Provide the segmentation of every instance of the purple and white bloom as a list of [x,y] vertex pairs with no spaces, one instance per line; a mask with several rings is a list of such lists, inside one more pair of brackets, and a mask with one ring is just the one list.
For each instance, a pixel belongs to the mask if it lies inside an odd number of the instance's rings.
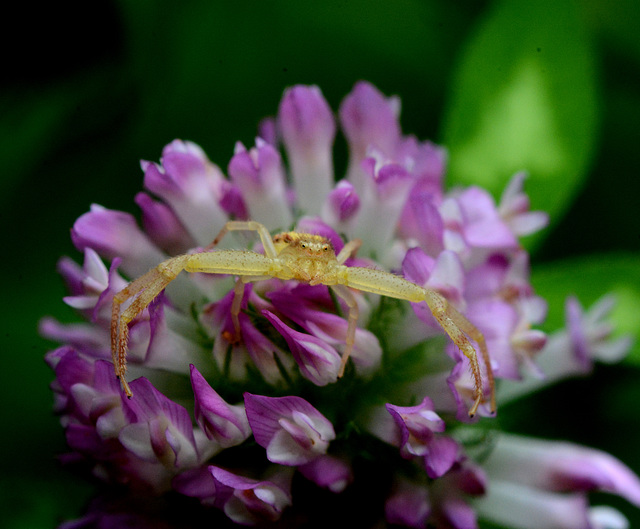
[[607,295],[596,302],[589,310],[585,312],[576,297],[568,297],[565,304],[565,312],[566,328],[552,334],[538,356],[537,363],[540,375],[528,376],[517,384],[507,380],[500,390],[500,397],[507,401],[532,392],[566,378],[588,375],[593,369],[595,361],[606,363],[613,363],[622,360],[631,347],[632,342],[629,336],[614,336],[614,328],[607,318],[616,303],[612,295]]
[[281,229],[291,224],[293,217],[289,208],[285,184],[286,177],[280,155],[274,146],[259,138],[256,141],[256,146],[248,151],[241,143],[236,144],[235,153],[228,166],[228,170],[231,181],[237,188],[242,190],[242,196],[247,209],[248,216],[252,219],[260,218],[268,229]]
[[173,488],[181,494],[198,499],[203,506],[221,509],[233,522],[243,525],[251,525],[279,520],[284,509],[291,504],[291,471],[285,470],[256,479],[232,472],[220,467],[211,465],[186,471],[176,477],[173,482]]
[[445,431],[445,421],[435,413],[433,403],[429,397],[425,397],[420,405],[407,407],[388,404],[375,411],[369,423],[369,430],[383,440],[400,448],[400,452],[403,457],[409,459],[415,456],[423,456],[428,453],[436,434]]
[[348,463],[343,459],[325,454],[314,458],[309,462],[298,467],[298,471],[306,478],[313,482],[320,487],[325,488],[335,493],[339,493],[343,491],[353,479],[353,473]]
[[266,449],[267,459],[272,462],[288,466],[296,466],[311,462],[319,456],[326,453],[330,443],[335,437],[335,433],[332,423],[304,399],[295,396],[285,397],[269,397],[245,393],[245,405],[247,417],[257,443]]
[[524,193],[523,189],[524,181],[528,175],[524,172],[520,172],[514,175],[514,176],[502,195],[498,211],[503,220],[510,228],[515,235],[520,236],[531,234],[536,232],[548,224],[548,216],[545,212],[537,211],[530,211],[530,205],[528,196]]
[[407,482],[401,482],[396,485],[396,489],[388,498],[385,504],[385,514],[386,518],[389,523],[405,527],[409,527],[418,529],[426,527],[427,521],[432,510],[431,504],[427,487],[423,485],[418,485]]
[[604,511],[589,508],[586,492],[597,490],[620,495],[636,506],[640,506],[640,479],[626,466],[608,454],[594,449],[578,446],[570,443],[541,440],[501,433],[484,467],[490,479],[489,493],[478,502],[479,511],[490,520],[515,529],[554,528],[564,529],[602,527],[605,520],[614,520],[614,526],[609,523],[603,527],[615,527],[620,518],[619,514],[612,510]]
[[286,489],[272,481],[264,480],[256,480],[240,476],[218,467],[212,466],[209,469],[218,490],[218,494],[223,498],[223,509],[225,513],[232,521],[244,525],[253,525],[259,522],[270,521],[277,521],[281,516],[284,509],[292,503],[290,493]]
[[318,198],[327,196],[334,183],[332,147],[336,131],[336,125],[331,109],[317,86],[299,86],[285,90],[278,112],[278,124],[284,146],[289,160],[291,177],[300,210],[309,215],[319,214],[322,201]]
[[205,378],[198,372],[195,366],[191,365],[191,380],[194,396],[194,413],[196,421],[208,438],[217,441],[222,448],[226,448],[241,444],[252,434],[243,405],[228,405],[207,382]]
[[205,439],[201,431],[194,431],[191,419],[186,409],[167,398],[155,389],[147,379],[141,378],[134,380],[136,392],[140,392],[140,398],[125,400],[124,411],[126,424],[119,432],[118,439],[127,450],[142,460],[161,464],[165,467],[172,470],[193,468],[200,463],[201,458],[208,459],[217,449],[215,444]]
[[[236,320],[231,316],[236,280],[224,275],[183,273],[130,323],[128,373],[134,396],[127,400],[113,372],[110,338],[112,299],[130,281],[173,255],[202,251],[230,219],[255,220],[274,232],[288,230],[323,235],[338,253],[350,239],[361,238],[361,247],[344,264],[389,270],[442,295],[483,333],[498,386],[498,407],[550,382],[591,371],[594,361],[619,361],[629,349],[628,339],[614,339],[608,317],[610,297],[585,310],[572,298],[567,303],[567,328],[548,337],[538,328],[546,314],[546,303],[531,287],[529,257],[517,239],[547,225],[546,213],[530,211],[522,173],[515,174],[498,203],[479,186],[449,190],[443,185],[448,153],[444,148],[403,134],[399,123],[400,99],[382,95],[371,83],[359,82],[334,114],[318,87],[294,86],[285,92],[276,117],[263,120],[254,147],[237,143],[227,164],[216,165],[192,142],[175,140],[164,148],[159,162],[143,161],[144,188],[134,199],[141,211],[141,226],[132,215],[95,204],[75,222],[70,237],[84,260],[82,267],[65,256],[58,267],[70,293],[63,301],[78,311],[82,323],[60,323],[48,317],[41,322],[41,334],[62,344],[45,357],[56,378],[51,386],[69,449],[61,461],[102,482],[104,495],[92,502],[85,517],[61,527],[183,527],[225,524],[329,525],[346,505],[352,525],[474,529],[482,518],[524,529],[547,528],[595,529],[625,527],[624,517],[611,507],[589,505],[587,491],[607,491],[640,506],[640,485],[634,473],[612,456],[576,445],[526,438],[502,431],[485,403],[472,420],[467,413],[475,395],[468,359],[450,342],[424,303],[413,304],[353,290],[358,312],[352,355],[343,377],[338,378],[348,327],[346,302],[323,285],[308,285],[265,277],[249,278]],[[346,138],[349,159],[345,175],[335,175],[332,150],[339,126]],[[263,250],[257,238],[233,232],[221,244],[226,248]]]
[[301,375],[318,386],[324,386],[337,381],[341,361],[341,357],[331,345],[314,336],[296,331],[286,325],[276,316],[270,312],[265,310],[263,314],[282,335],[289,346],[292,355],[299,367]]
[[[297,356],[295,350],[299,347],[291,341],[296,332],[291,329],[282,327],[283,323],[267,311],[265,315],[282,333],[289,344],[295,358],[302,356],[298,361],[303,375],[311,380],[316,377],[315,385],[322,385],[322,380],[336,382],[339,365],[339,357],[333,354],[336,349],[344,350],[348,325],[347,320],[326,310],[331,307],[332,301],[328,291],[320,291],[303,284],[289,290],[283,289],[269,293],[269,297],[275,309],[310,334],[297,333],[300,339],[297,343],[303,348]],[[355,340],[351,357],[358,373],[365,374],[379,367],[382,353],[378,340],[373,334],[365,329],[357,328],[355,335]],[[317,368],[324,372],[324,378],[309,366],[314,358],[313,350],[319,350],[320,360],[325,359],[326,369],[322,370],[322,364]],[[301,364],[305,357],[303,343],[308,343],[306,348],[310,354],[310,358]],[[311,347],[311,343],[316,343],[319,349]]]

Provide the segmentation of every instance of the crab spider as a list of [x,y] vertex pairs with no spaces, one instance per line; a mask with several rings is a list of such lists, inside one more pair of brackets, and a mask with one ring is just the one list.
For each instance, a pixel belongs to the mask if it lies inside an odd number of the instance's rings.
[[[228,221],[210,245],[201,252],[181,255],[168,259],[134,281],[114,296],[112,308],[111,333],[111,348],[115,371],[127,396],[133,395],[125,377],[129,325],[181,271],[238,275],[231,310],[236,339],[240,338],[239,316],[245,283],[269,278],[292,279],[314,285],[327,284],[348,306],[348,327],[338,377],[342,376],[354,344],[358,315],[358,306],[350,288],[413,302],[426,302],[433,315],[452,340],[469,360],[474,382],[474,402],[469,411],[469,416],[474,416],[478,407],[484,400],[483,381],[477,355],[470,339],[477,343],[483,359],[489,384],[491,412],[496,410],[494,377],[484,337],[480,331],[439,293],[422,287],[391,273],[379,270],[359,267],[349,267],[343,264],[360,246],[361,240],[349,241],[337,256],[329,240],[322,236],[295,232],[285,232],[271,237],[265,226],[255,221]],[[246,250],[212,250],[228,231],[257,231],[264,249],[264,254]],[[121,311],[121,305],[130,300],[130,304]]]

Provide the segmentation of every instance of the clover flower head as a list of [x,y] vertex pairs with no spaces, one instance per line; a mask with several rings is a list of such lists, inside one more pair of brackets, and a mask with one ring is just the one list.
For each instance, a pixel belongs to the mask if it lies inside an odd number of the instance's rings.
[[[359,250],[344,265],[389,270],[426,289],[435,290],[482,332],[499,386],[531,389],[530,380],[552,380],[589,369],[594,359],[617,360],[628,350],[628,341],[613,342],[607,320],[608,300],[585,312],[574,299],[567,303],[567,329],[549,338],[535,327],[543,321],[547,306],[529,284],[529,258],[517,237],[535,232],[548,223],[546,213],[530,211],[522,173],[515,174],[498,203],[481,187],[445,190],[446,149],[403,134],[399,124],[400,100],[385,96],[368,82],[359,82],[334,113],[317,86],[295,86],[285,91],[276,117],[262,121],[254,146],[236,144],[225,171],[208,159],[202,147],[177,139],[165,147],[158,162],[142,161],[144,191],[135,196],[141,218],[95,204],[72,226],[71,239],[84,258],[82,267],[63,257],[58,266],[70,293],[64,299],[85,321],[66,325],[49,318],[42,320],[41,333],[62,344],[45,357],[56,378],[51,386],[70,452],[61,459],[102,481],[109,492],[92,503],[84,518],[61,527],[174,526],[176,512],[190,512],[176,526],[225,521],[248,526],[281,522],[303,527],[310,519],[326,525],[345,495],[359,524],[380,525],[381,521],[407,527],[476,528],[480,517],[517,528],[623,526],[624,520],[614,509],[590,507],[585,493],[595,489],[617,494],[640,506],[640,481],[624,464],[601,452],[574,445],[524,438],[500,432],[485,403],[473,420],[466,414],[475,397],[469,359],[450,343],[425,303],[409,303],[355,291],[347,302],[323,285],[300,284],[260,275],[240,284],[225,274],[182,274],[129,323],[129,377],[134,396],[126,399],[113,372],[110,337],[113,299],[128,283],[171,256],[203,251],[228,220],[254,220],[273,232],[291,230],[325,236],[338,254],[348,241],[361,239]],[[340,126],[350,154],[345,175],[335,175],[332,150]],[[261,245],[233,231],[222,245],[262,252]],[[351,362],[339,378],[346,337],[354,326]],[[349,304],[358,308],[358,321],[348,321]]]

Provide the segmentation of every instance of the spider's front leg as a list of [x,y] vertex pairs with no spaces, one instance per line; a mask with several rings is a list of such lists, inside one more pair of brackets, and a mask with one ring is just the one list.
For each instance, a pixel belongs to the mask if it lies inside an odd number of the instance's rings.
[[495,385],[493,372],[484,336],[466,317],[459,312],[441,295],[434,291],[425,289],[425,300],[435,318],[452,340],[469,360],[475,388],[475,400],[468,413],[472,418],[477,411],[478,406],[484,401],[483,382],[476,351],[467,336],[477,343],[485,365],[490,392],[490,408],[492,413],[496,412]]
[[[132,392],[125,378],[129,323],[139,315],[168,284],[183,270],[190,256],[182,255],[163,262],[156,267],[134,281],[114,296],[112,306],[111,333],[111,345],[112,357],[116,376],[120,379],[124,390],[128,397],[132,397]],[[132,298],[131,302],[121,314],[121,305]]]
[[483,335],[467,318],[460,313],[441,295],[434,291],[423,288],[400,277],[385,271],[356,267],[342,267],[340,283],[360,290],[414,302],[425,301],[436,319],[443,329],[469,360],[475,388],[474,402],[469,410],[469,416],[475,416],[479,405],[484,401],[483,379],[476,352],[469,338],[477,343],[485,365],[490,393],[490,404],[492,413],[496,412],[495,385],[491,363]]
[[[129,325],[181,271],[232,275],[253,278],[276,275],[278,268],[277,261],[251,251],[222,250],[179,256],[166,260],[130,284],[114,296],[112,308],[111,333],[111,350],[116,375],[121,381],[124,391],[129,398],[133,393],[125,379]],[[130,299],[130,304],[121,312],[121,306]]]

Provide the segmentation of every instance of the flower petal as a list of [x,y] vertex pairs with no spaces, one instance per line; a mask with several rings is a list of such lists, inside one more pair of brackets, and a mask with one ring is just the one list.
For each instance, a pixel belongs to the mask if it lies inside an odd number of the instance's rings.
[[278,112],[278,121],[287,153],[299,208],[310,216],[319,213],[322,202],[317,199],[327,195],[333,182],[333,169],[332,148],[336,127],[332,112],[318,87],[297,85],[285,91]]
[[243,406],[233,406],[226,403],[211,387],[195,367],[191,364],[191,381],[195,396],[194,411],[196,420],[209,439],[215,440],[223,447],[235,446],[241,443],[251,435],[251,430]]
[[215,481],[217,487],[230,489],[230,495],[228,491],[224,493],[228,498],[224,504],[224,512],[232,521],[245,525],[252,525],[261,521],[275,521],[279,519],[284,509],[291,504],[291,496],[289,492],[271,481],[260,481],[244,477],[215,466],[210,466],[209,470]]
[[110,210],[93,203],[89,212],[81,216],[74,224],[71,234],[74,245],[81,251],[88,247],[93,249],[106,258],[111,259],[118,257],[122,258],[122,268],[133,277],[141,275],[162,261],[164,256],[140,229],[132,215],[120,211]]
[[286,229],[293,221],[285,190],[285,176],[279,152],[272,145],[259,138],[256,141],[256,146],[248,150],[239,142],[236,146],[235,153],[228,166],[228,171],[233,183],[240,190],[250,218],[264,224],[269,229]]
[[319,455],[325,453],[330,441],[335,438],[335,432],[331,423],[310,404],[302,398],[294,396],[286,397],[269,397],[245,393],[245,407],[248,419],[256,441],[267,450],[267,458],[272,462],[290,466],[298,465],[310,462]]
[[298,467],[298,469],[302,475],[322,488],[326,488],[335,493],[340,493],[346,488],[353,479],[353,475],[350,465],[345,461],[336,457],[328,455],[321,455],[311,461]]
[[444,431],[445,425],[443,420],[434,412],[433,403],[429,397],[425,397],[420,405],[408,407],[397,406],[390,404],[386,404],[385,407],[394,420],[398,429],[400,430],[400,443],[401,453],[407,457],[425,455],[430,449],[430,445],[434,438],[434,433]]
[[165,202],[173,211],[199,246],[207,245],[226,221],[226,217],[219,203],[222,197],[223,174],[218,167],[210,162],[200,147],[193,143],[175,140],[164,148],[160,165],[143,161],[141,167],[145,173],[144,182],[146,188]]
[[386,98],[372,84],[365,82],[357,82],[351,93],[345,97],[339,109],[339,114],[341,125],[349,144],[350,154],[348,177],[358,191],[362,192],[360,162],[364,159],[369,149],[373,147],[388,156],[392,156],[400,138],[400,129],[398,121],[399,107],[399,102],[397,98]]
[[190,468],[196,464],[198,457],[191,419],[186,409],[175,403],[155,389],[151,383],[145,378],[139,378],[130,383],[135,398],[127,399],[122,398],[125,405],[125,414],[129,423],[121,432],[119,438],[124,445],[138,456],[146,460],[152,460],[155,456],[165,467]]
[[512,435],[501,434],[491,455],[485,465],[489,474],[497,479],[504,479],[534,487],[554,491],[584,491],[599,490],[617,494],[625,498],[636,506],[640,506],[640,479],[628,467],[612,456],[604,452],[570,443],[541,440]]
[[587,504],[586,497],[582,494],[560,494],[541,490],[515,483],[492,479],[488,496],[477,501],[477,507],[481,517],[505,527],[512,527],[516,529],[591,529],[587,514]]
[[387,500],[385,504],[385,516],[388,523],[419,529],[426,527],[427,521],[431,513],[432,507],[427,488],[426,487],[403,482],[398,488]]
[[303,376],[318,386],[322,386],[336,381],[341,361],[340,357],[335,349],[322,340],[310,335],[296,331],[287,326],[276,316],[264,309],[263,314],[283,336],[287,342]]

